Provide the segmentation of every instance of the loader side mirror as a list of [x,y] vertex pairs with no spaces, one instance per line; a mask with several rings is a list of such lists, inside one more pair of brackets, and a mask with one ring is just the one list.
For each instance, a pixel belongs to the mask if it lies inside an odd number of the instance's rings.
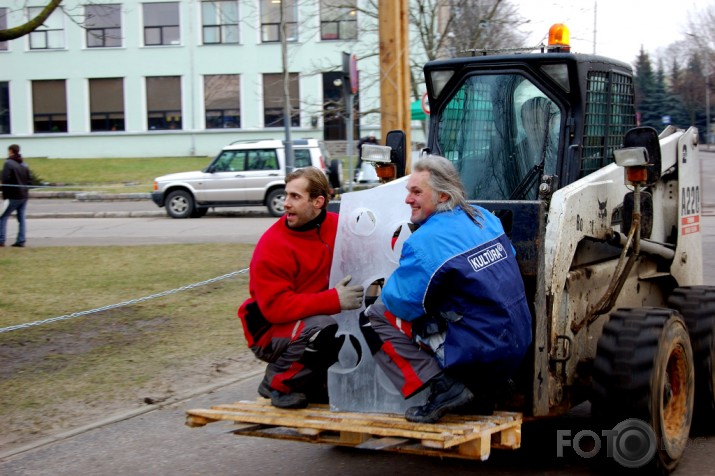
[[637,148],[645,149],[647,153],[647,175],[646,184],[653,184],[659,180],[661,175],[661,153],[658,135],[656,130],[651,127],[642,126],[628,130],[625,136],[623,145],[624,149]]
[[386,135],[385,144],[391,148],[391,163],[396,165],[397,178],[403,177],[405,174],[406,160],[406,136],[404,132],[400,130],[394,130],[388,132]]

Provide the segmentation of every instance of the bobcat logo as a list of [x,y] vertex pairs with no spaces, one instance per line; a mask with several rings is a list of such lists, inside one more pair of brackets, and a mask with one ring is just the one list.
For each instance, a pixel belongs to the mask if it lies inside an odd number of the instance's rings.
[[599,209],[598,212],[598,217],[601,219],[606,219],[607,217],[607,200],[606,200],[602,202],[601,201],[597,199]]

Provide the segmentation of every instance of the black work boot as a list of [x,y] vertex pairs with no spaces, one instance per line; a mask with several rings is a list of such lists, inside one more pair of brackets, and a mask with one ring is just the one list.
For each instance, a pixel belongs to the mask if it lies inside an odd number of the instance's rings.
[[308,407],[308,400],[305,394],[297,392],[285,393],[275,390],[271,390],[271,404],[275,407],[287,409],[298,409]]
[[425,405],[412,407],[408,408],[405,413],[405,419],[411,422],[426,423],[435,423],[443,416],[450,411],[469,403],[474,397],[471,391],[462,383],[442,373],[430,381],[430,394]]
[[299,392],[285,393],[270,388],[265,379],[264,379],[259,386],[258,391],[259,395],[265,398],[269,398],[272,405],[279,408],[292,409],[305,408],[308,404],[308,400],[305,394]]

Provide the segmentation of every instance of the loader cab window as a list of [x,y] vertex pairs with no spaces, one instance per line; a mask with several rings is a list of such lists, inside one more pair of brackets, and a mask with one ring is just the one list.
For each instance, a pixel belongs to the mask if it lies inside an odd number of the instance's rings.
[[542,174],[555,175],[557,166],[559,133],[561,125],[561,112],[555,102],[548,98],[527,77],[517,74],[501,74],[497,75],[478,75],[467,78],[448,103],[440,116],[437,126],[437,143],[441,154],[451,160],[460,172],[468,199],[479,200],[536,200]]

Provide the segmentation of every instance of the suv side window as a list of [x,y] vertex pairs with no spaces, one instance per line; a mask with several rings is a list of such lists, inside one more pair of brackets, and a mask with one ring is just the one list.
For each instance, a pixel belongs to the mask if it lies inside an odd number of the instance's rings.
[[223,151],[220,155],[215,164],[213,170],[215,172],[223,172],[242,171],[246,168],[244,167],[245,157],[245,151]]
[[308,149],[294,149],[294,168],[300,168],[307,167],[312,165],[310,150]]
[[278,170],[278,161],[276,151],[272,149],[267,150],[254,150],[248,151],[248,165],[247,170]]

